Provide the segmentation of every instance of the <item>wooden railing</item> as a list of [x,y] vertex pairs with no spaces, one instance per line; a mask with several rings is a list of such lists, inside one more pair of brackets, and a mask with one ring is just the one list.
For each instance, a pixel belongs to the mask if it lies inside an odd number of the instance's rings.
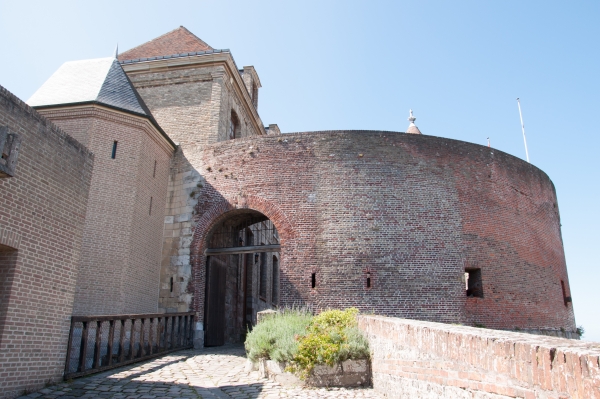
[[65,380],[144,360],[170,352],[193,347],[194,313],[168,313],[166,314],[142,314],[99,316],[72,316],[64,375]]

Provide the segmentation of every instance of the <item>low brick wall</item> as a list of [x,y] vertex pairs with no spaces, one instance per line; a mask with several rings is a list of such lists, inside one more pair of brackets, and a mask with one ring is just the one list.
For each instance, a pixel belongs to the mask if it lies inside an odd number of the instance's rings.
[[374,388],[383,396],[397,398],[471,398],[483,399],[516,398],[568,398],[591,399],[600,398],[600,343],[585,342],[560,338],[403,319],[378,316],[359,316],[359,327],[368,337],[373,354],[372,371]]

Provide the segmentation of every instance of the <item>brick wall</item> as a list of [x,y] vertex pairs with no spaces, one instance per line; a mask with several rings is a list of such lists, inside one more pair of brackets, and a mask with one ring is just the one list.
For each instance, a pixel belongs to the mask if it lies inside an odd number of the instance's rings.
[[469,399],[474,398],[560,398],[589,399],[600,398],[600,351],[598,344],[567,339],[420,321],[372,316],[359,316],[359,327],[368,337],[372,354],[373,387],[385,397],[400,398],[420,398],[424,399],[451,398]]
[[[89,147],[95,154],[95,160],[83,242],[83,254],[76,292],[74,314],[85,315],[139,313],[152,313],[157,311],[162,236],[170,160],[173,150],[147,119],[96,106],[82,106],[57,109],[46,109],[41,112],[73,136],[86,141]],[[115,159],[111,158],[114,140],[118,142]]]
[[262,124],[251,101],[245,83],[252,84],[252,78],[258,79],[253,67],[247,67],[248,73],[241,78],[230,55],[223,53],[217,56],[192,57],[173,60],[174,65],[164,65],[164,61],[154,62],[143,62],[123,65],[124,69],[156,119],[171,138],[180,145],[171,163],[165,214],[164,237],[161,271],[159,309],[167,312],[188,311],[192,300],[190,246],[195,225],[193,209],[205,180],[197,166],[201,163],[202,150],[205,146],[228,139],[232,110],[239,118],[241,137],[263,135]]
[[93,155],[83,146],[0,86],[0,126],[7,126],[11,132],[19,134],[22,140],[14,177],[0,179],[0,389],[0,397],[7,398],[19,395],[26,389],[39,389],[48,381],[59,381],[62,375],[76,282],[78,264],[80,260],[84,221],[93,165]]
[[[194,310],[203,315],[205,259],[203,255],[208,233],[231,210],[248,208],[261,212],[275,223],[281,238],[281,305],[309,304],[317,308],[357,306],[364,311],[393,316],[452,323],[477,323],[504,329],[533,329],[571,332],[575,330],[572,303],[565,304],[560,285],[561,279],[569,289],[554,187],[546,175],[534,166],[500,151],[477,145],[438,137],[409,135],[391,132],[342,131],[292,134],[279,136],[248,138],[210,145],[188,162],[206,181],[196,192],[197,204],[193,220],[194,240],[191,245],[192,283],[187,292],[194,295]],[[483,298],[467,298],[464,277],[465,269],[480,268],[483,282]],[[311,273],[316,274],[316,288],[311,289]],[[371,279],[371,287],[367,287],[367,272]]]

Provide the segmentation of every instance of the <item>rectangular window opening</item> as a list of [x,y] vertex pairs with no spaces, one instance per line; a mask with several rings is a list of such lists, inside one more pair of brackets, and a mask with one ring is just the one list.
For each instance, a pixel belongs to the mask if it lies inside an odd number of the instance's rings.
[[[15,271],[17,263],[17,257],[18,253],[16,249],[0,244],[0,314],[5,314],[8,306],[8,300],[12,285],[13,284],[11,276]],[[4,320],[0,317],[0,331],[2,331]]]
[[467,287],[466,294],[469,297],[476,297],[483,298],[482,278],[481,273],[481,269],[465,269],[466,287]]
[[312,273],[311,278],[311,288],[313,288],[313,290],[316,286],[316,273]]
[[170,292],[173,292],[174,284],[174,278],[172,277],[170,277]]
[[151,197],[150,200],[149,211],[149,215],[151,215],[152,209],[153,197]]
[[367,288],[371,288],[371,278],[369,277],[367,277]]
[[114,141],[113,144],[111,157],[112,159],[116,159],[116,153],[117,149],[118,141]]
[[571,297],[569,296],[567,296],[566,286],[563,280],[561,280],[561,285],[563,297],[564,305],[568,307],[568,303],[572,301]]
[[157,165],[157,161],[155,159],[154,163],[153,176],[153,178],[155,178]]

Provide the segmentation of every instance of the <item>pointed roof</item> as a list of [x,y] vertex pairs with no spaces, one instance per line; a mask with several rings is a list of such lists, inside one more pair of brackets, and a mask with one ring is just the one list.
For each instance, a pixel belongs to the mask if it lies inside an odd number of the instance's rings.
[[153,57],[212,50],[214,49],[184,27],[180,27],[172,31],[122,53],[117,57],[120,61]]
[[161,134],[174,146],[174,144],[158,124],[148,108],[127,76],[117,59],[113,57],[66,62],[32,95],[27,104],[33,107],[40,108],[84,104],[99,104],[148,118]]
[[416,117],[414,117],[412,109],[411,109],[409,113],[409,117],[408,119],[410,123],[408,129],[407,127],[406,133],[413,134],[422,134],[418,128],[414,123],[414,122],[416,119]]
[[119,63],[114,57],[68,62],[64,63],[32,96],[27,102],[30,106],[39,107],[92,102],[106,105],[126,111],[145,116],[150,116],[150,113],[132,85]]

